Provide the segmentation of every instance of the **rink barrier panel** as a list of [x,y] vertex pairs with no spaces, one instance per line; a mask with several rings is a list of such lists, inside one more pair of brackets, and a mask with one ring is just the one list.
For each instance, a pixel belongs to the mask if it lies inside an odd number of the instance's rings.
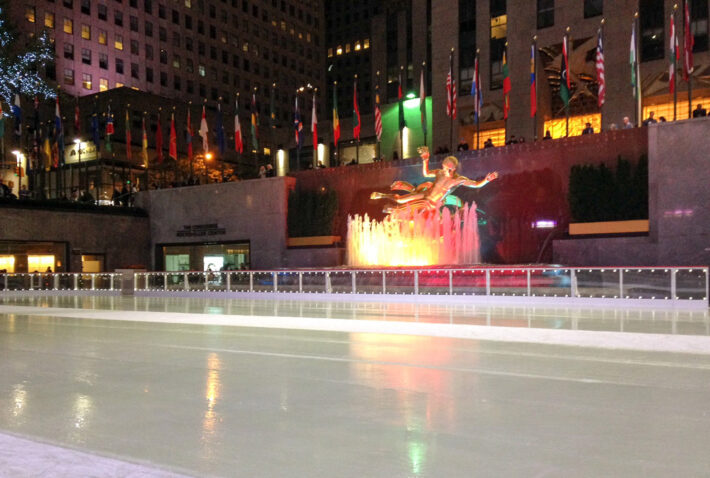
[[[608,268],[474,267],[468,268],[359,269],[222,271],[218,272],[191,271],[169,272],[133,272],[133,289],[123,293],[202,294],[274,294],[370,296],[374,298],[388,296],[425,297],[497,298],[496,303],[505,298],[524,298],[534,301],[574,303],[583,300],[618,302],[623,301],[664,302],[682,306],[691,304],[708,306],[709,288],[709,272],[707,267]],[[0,294],[9,292],[60,293],[111,293],[121,291],[122,273],[0,273]]]

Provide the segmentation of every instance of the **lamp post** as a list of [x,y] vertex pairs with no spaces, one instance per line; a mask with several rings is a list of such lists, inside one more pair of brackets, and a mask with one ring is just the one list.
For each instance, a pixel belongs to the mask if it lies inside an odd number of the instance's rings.
[[17,197],[20,198],[20,194],[22,178],[22,155],[21,151],[17,150],[13,150],[12,152],[16,157],[16,163],[18,175],[18,188]]
[[209,176],[208,161],[212,159],[213,156],[211,152],[206,152],[204,155],[205,176],[206,180],[205,183],[208,184],[209,182]]

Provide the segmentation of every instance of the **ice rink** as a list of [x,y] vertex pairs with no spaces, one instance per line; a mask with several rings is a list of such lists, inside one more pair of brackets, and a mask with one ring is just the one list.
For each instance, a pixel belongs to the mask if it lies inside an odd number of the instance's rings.
[[191,476],[262,477],[450,477],[709,476],[710,463],[710,318],[707,311],[524,308],[365,302],[214,299],[208,298],[58,297],[0,297],[0,477],[109,476],[114,477]]

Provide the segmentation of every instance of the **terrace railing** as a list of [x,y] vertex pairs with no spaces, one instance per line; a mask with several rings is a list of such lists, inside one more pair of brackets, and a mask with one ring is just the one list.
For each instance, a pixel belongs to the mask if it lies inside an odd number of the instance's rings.
[[122,274],[118,273],[7,273],[0,275],[0,293],[8,291],[111,291],[120,289]]

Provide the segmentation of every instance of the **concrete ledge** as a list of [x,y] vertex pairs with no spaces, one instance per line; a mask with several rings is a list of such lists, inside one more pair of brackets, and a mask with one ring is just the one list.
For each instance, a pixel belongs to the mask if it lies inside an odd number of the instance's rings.
[[649,220],[643,220],[611,221],[600,222],[580,223],[569,223],[569,235],[597,235],[620,234],[626,234],[649,233]]

